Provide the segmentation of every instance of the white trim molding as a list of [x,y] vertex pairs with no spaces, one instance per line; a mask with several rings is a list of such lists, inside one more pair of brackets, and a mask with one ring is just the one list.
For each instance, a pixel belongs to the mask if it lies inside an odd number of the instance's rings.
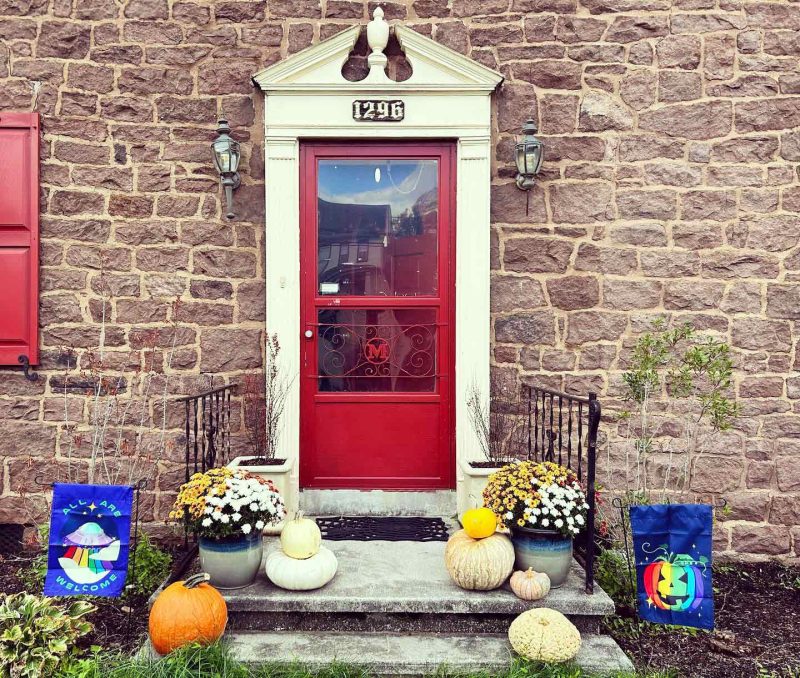
[[[370,25],[370,75],[361,82],[345,80],[341,71],[362,29],[357,25],[257,73],[253,79],[265,93],[266,253],[266,299],[267,329],[280,337],[282,368],[288,375],[299,375],[301,332],[299,321],[300,299],[299,149],[302,139],[448,139],[457,141],[455,340],[455,416],[456,468],[463,462],[481,457],[480,447],[471,425],[466,403],[469,390],[474,384],[488,395],[490,355],[490,247],[491,94],[502,81],[503,76],[399,24],[393,28],[414,73],[406,80],[398,83],[386,77],[382,20],[377,11]],[[300,435],[299,378],[291,380],[277,456],[299,461]],[[352,114],[354,98],[403,98],[406,116],[399,122],[354,121]],[[299,463],[292,463],[292,481],[297,487]]]

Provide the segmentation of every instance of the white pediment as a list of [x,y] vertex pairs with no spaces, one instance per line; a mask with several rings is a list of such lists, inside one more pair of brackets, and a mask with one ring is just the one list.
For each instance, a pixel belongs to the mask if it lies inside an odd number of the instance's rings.
[[354,82],[343,78],[342,68],[352,51],[361,31],[362,26],[354,26],[330,38],[303,50],[257,73],[252,79],[266,92],[304,91],[315,92],[332,90],[402,92],[429,90],[490,93],[503,81],[502,75],[458,53],[411,29],[399,24],[394,25],[395,34],[412,69],[412,74],[406,81],[398,82],[389,79],[384,70],[386,58],[383,52],[385,41],[376,40],[373,34],[376,28],[388,31],[388,26],[382,18],[382,11],[378,8],[374,19],[369,25],[369,43],[373,53],[369,55],[370,73],[364,80]]

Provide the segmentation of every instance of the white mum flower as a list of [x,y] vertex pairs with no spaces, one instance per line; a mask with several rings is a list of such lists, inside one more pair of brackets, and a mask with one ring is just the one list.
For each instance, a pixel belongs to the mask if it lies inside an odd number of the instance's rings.
[[544,518],[541,523],[543,527],[548,527],[549,525],[549,520],[546,518]]
[[564,521],[560,518],[559,518],[555,520],[554,524],[556,528],[560,528],[564,525]]
[[219,517],[220,523],[221,521],[224,525],[230,522],[230,517],[226,514],[220,514]]
[[513,512],[510,511],[505,514],[506,521],[507,520],[513,520]]
[[241,518],[242,517],[240,513],[236,512],[231,516],[233,521],[239,521]]
[[579,525],[583,525],[585,521],[584,520],[583,516],[579,515],[578,514],[575,518],[575,522],[579,523],[577,524]]
[[204,527],[209,527],[212,523],[212,522],[211,518],[204,518],[202,521],[201,525]]
[[258,520],[255,524],[255,526],[257,530],[261,530],[264,528],[265,524],[263,520]]
[[251,532],[252,528],[250,524],[246,523],[241,526],[241,529],[244,534],[248,534]]
[[255,511],[259,510],[259,505],[255,501],[250,503],[249,507],[251,511]]

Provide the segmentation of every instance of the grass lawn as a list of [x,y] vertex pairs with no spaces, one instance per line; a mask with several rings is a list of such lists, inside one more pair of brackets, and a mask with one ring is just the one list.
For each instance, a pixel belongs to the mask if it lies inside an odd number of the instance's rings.
[[[92,657],[74,662],[53,678],[369,678],[371,674],[357,666],[333,663],[321,671],[310,671],[299,664],[291,666],[275,666],[268,664],[256,667],[248,667],[231,658],[223,642],[207,647],[187,647],[177,651],[160,661],[133,659],[101,652]],[[517,659],[507,670],[499,674],[479,673],[452,673],[443,668],[433,674],[430,678],[590,678],[590,674],[586,674],[579,667],[566,665],[548,666]],[[673,673],[624,674],[617,673],[609,678],[673,678]]]
[[[232,659],[229,655],[224,644],[220,643],[206,648],[188,647],[178,651],[160,661],[139,661],[116,655],[100,653],[91,658],[80,660],[57,674],[54,678],[369,678],[371,674],[355,666],[335,663],[318,672],[310,671],[299,664],[290,666],[275,666],[267,664],[257,667],[248,667]],[[440,669],[430,678],[590,678],[579,667],[565,665],[549,666],[517,660],[505,672],[498,674],[481,673],[469,674],[459,674]],[[649,673],[645,674],[613,674],[612,678],[673,678],[671,673]]]

